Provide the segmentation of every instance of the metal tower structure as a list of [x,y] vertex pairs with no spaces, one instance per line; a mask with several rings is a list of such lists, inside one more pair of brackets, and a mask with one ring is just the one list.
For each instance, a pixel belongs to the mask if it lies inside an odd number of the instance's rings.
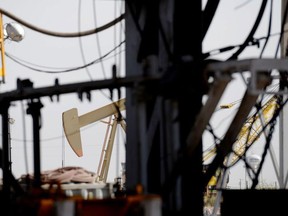
[[135,83],[134,89],[128,89],[126,106],[127,114],[127,133],[126,184],[128,188],[133,188],[138,184],[143,185],[145,192],[161,194],[164,202],[164,212],[185,214],[193,212],[197,215],[203,214],[203,202],[202,198],[204,189],[202,171],[202,147],[201,140],[196,144],[200,143],[192,155],[187,154],[186,148],[187,138],[201,107],[204,86],[201,60],[202,48],[202,36],[201,1],[180,2],[174,1],[143,1],[127,0],[126,5],[126,66],[127,76],[135,75],[146,76],[161,76],[160,85],[154,86]]
[[[279,165],[278,167],[274,167],[279,174],[277,175],[280,188],[285,189],[283,188],[287,189],[288,185],[288,134],[284,131],[288,131],[288,123],[287,125],[288,117],[288,107],[286,106],[285,106],[281,113],[280,117],[279,136],[280,140],[279,145]],[[288,18],[285,14],[285,9],[287,4],[287,0],[282,0],[282,11],[281,13],[282,21],[284,28],[283,36],[281,42],[281,58],[287,58],[288,52],[287,54],[288,48],[287,50],[288,44],[288,35],[287,31],[288,27]],[[283,85],[283,81],[281,86],[282,90],[287,91],[287,86]],[[288,95],[284,95],[282,99],[286,99]],[[287,76],[286,74],[285,77]]]

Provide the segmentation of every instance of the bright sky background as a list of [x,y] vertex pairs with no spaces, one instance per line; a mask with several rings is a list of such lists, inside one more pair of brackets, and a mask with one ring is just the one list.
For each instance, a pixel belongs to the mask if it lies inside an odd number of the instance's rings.
[[[42,115],[41,142],[41,170],[55,169],[61,167],[63,163],[67,166],[80,166],[96,173],[106,128],[106,124],[100,122],[91,127],[87,127],[82,133],[82,139],[84,156],[80,159],[71,150],[63,136],[61,113],[76,106],[80,115],[110,103],[110,96],[108,92],[93,91],[92,96],[92,103],[85,99],[81,102],[75,93],[61,96],[59,102],[51,102],[49,98],[42,98],[41,100],[44,106],[41,111]],[[56,70],[77,67],[94,60],[107,53],[124,40],[124,21],[121,24],[95,35],[78,38],[59,38],[45,35],[31,30],[25,27],[25,38],[18,43],[6,40],[5,45],[6,52],[33,67],[45,70]],[[73,32],[82,31],[98,27],[112,20],[124,11],[124,1],[70,1],[66,0],[48,1],[27,0],[27,1],[6,0],[0,2],[0,7],[31,24],[44,29],[57,32]],[[222,0],[203,44],[203,53],[230,45],[238,45],[244,42],[255,20],[262,1],[258,0],[251,1],[243,0]],[[6,83],[0,85],[0,92],[15,90],[17,78],[24,79],[30,79],[34,84],[35,88],[53,85],[57,77],[61,84],[89,81],[91,76],[94,80],[100,80],[111,77],[112,64],[116,64],[122,77],[125,73],[124,44],[108,56],[107,60],[89,67],[88,71],[84,69],[67,73],[58,73],[54,74],[37,72],[22,66],[6,57],[6,68],[7,72]],[[11,128],[11,140],[13,165],[12,170],[14,175],[18,177],[26,172],[24,154],[23,110],[20,102],[15,102],[8,112],[15,121]],[[125,161],[125,153],[123,147],[124,133],[120,131],[114,148],[116,151],[111,162],[111,172],[108,177],[111,181],[121,170],[120,163]],[[241,99],[245,86],[236,76],[235,81],[231,82],[220,103],[230,103]],[[29,172],[33,172],[33,156],[32,152],[33,140],[31,116],[25,115],[26,131],[28,150]],[[245,170],[240,162],[231,172],[229,186],[238,187],[241,180],[244,188]],[[273,9],[273,21],[271,33],[280,33],[280,1],[274,1]],[[216,113],[213,119],[213,125],[232,120],[231,114],[236,110],[227,110]],[[255,37],[263,37],[267,35],[268,27],[270,0],[260,27]],[[260,48],[254,47],[247,48],[239,58],[258,58],[264,41],[260,41]],[[275,36],[270,39],[263,57],[274,57],[279,36]],[[268,159],[267,166],[262,175],[267,183],[276,182],[273,169]],[[217,59],[225,60],[233,54],[234,50],[221,55],[213,56]],[[211,144],[211,139],[204,137],[204,149]],[[261,154],[262,146],[254,147],[252,153]],[[220,137],[225,130],[225,124],[217,132]],[[14,22],[3,15],[4,23]],[[113,99],[118,100],[115,92]],[[122,97],[126,93],[122,90]],[[23,101],[25,108],[27,102]],[[204,7],[206,1],[202,1]],[[96,14],[93,9],[95,5]],[[279,135],[275,132],[275,137]]]
[[[55,101],[51,103],[50,98],[40,98],[44,106],[41,110],[42,118],[42,127],[40,132],[41,146],[41,170],[61,168],[63,163],[66,166],[79,166],[94,172],[97,170],[107,125],[101,122],[85,127],[81,132],[84,156],[79,158],[74,153],[63,136],[62,123],[62,113],[74,107],[78,109],[78,114],[81,115],[110,103],[110,95],[108,91],[91,91],[91,103],[85,98],[81,101],[76,93],[61,95],[59,102]],[[110,52],[124,40],[124,21],[120,26],[119,24],[98,34],[80,38],[61,38],[45,35],[31,30],[24,26],[25,32],[25,38],[19,43],[6,40],[5,45],[6,52],[25,62],[30,66],[44,70],[60,70],[82,66]],[[68,33],[89,30],[104,25],[119,16],[124,9],[124,2],[104,1],[94,1],[94,6],[92,1],[69,1],[65,0],[55,1],[32,1],[1,1],[0,7],[13,14],[17,17],[37,27],[55,32]],[[0,92],[15,90],[17,78],[24,79],[30,79],[33,83],[35,88],[53,86],[57,77],[60,84],[64,84],[91,81],[90,76],[94,80],[101,80],[111,77],[112,64],[116,64],[119,72],[123,77],[125,64],[124,51],[124,44],[104,59],[103,64],[99,63],[88,68],[72,72],[55,74],[38,72],[22,66],[6,57],[6,83],[0,86]],[[26,173],[24,160],[23,129],[23,119],[21,102],[15,102],[15,106],[11,107],[8,114],[16,121],[11,127],[12,165],[13,174],[17,177]],[[111,182],[121,171],[121,162],[125,162],[125,153],[123,149],[125,138],[124,132],[119,128],[115,141],[113,157],[111,163],[111,169],[108,178]],[[33,144],[32,119],[31,115],[25,115],[26,131],[28,150],[29,172],[33,172],[33,159],[32,148]],[[15,22],[3,15],[4,23]],[[116,91],[112,100],[119,100]],[[25,111],[26,112],[26,101],[24,101]],[[125,97],[124,90],[121,97]]]

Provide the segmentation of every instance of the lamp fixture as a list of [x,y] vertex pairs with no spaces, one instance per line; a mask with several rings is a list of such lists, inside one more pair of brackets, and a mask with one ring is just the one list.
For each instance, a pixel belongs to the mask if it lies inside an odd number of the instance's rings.
[[0,82],[1,83],[5,83],[5,57],[4,59],[5,53],[4,46],[4,42],[6,39],[10,39],[11,41],[18,42],[23,40],[25,34],[23,27],[19,24],[15,22],[9,23],[4,26],[3,24],[2,13],[0,13],[0,42],[1,56],[1,60],[0,77],[2,78]]
[[4,36],[4,39],[9,39],[16,42],[20,42],[24,37],[25,33],[23,28],[20,24],[13,22],[14,23],[10,23],[6,24],[6,25],[3,32]]

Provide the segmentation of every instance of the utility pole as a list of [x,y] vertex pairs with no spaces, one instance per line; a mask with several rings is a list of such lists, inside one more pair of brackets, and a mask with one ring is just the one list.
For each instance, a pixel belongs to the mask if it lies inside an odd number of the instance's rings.
[[[131,89],[127,89],[126,96],[126,101],[127,123],[126,172],[126,185],[128,190],[134,188],[140,183],[143,187],[145,192],[154,193],[160,193],[161,189],[161,185],[165,180],[169,168],[173,160],[174,149],[177,149],[178,143],[173,142],[179,138],[171,132],[173,127],[176,127],[172,116],[175,111],[172,100],[166,100],[158,94],[159,86],[147,86],[136,83]],[[126,76],[159,76],[164,72],[168,70],[171,64],[169,55],[172,49],[172,43],[168,43],[173,39],[173,1],[157,1],[149,0],[140,2],[136,0],[127,0],[126,6]],[[166,162],[160,161],[164,157]],[[166,140],[165,134],[170,137]]]
[[[187,144],[187,138],[194,124],[196,118],[202,106],[203,86],[203,74],[201,70],[202,38],[202,26],[201,1],[192,1],[186,2],[175,1],[174,34],[174,44],[175,48],[174,52],[176,61],[176,72],[179,78],[178,94],[180,131],[180,141],[182,150],[185,151]],[[182,179],[181,184],[182,202],[183,216],[186,211],[188,215],[199,215],[203,214],[203,179],[202,152],[202,141],[200,141],[192,155],[187,155],[183,151],[183,166],[181,176]],[[190,27],[190,31],[186,29]]]

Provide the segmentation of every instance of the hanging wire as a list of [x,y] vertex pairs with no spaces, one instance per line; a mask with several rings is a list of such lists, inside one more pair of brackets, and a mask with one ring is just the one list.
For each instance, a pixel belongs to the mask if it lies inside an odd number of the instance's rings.
[[[93,3],[93,15],[94,23],[95,27],[99,26],[97,25],[96,6],[96,1],[92,1]],[[96,40],[97,48],[99,56],[102,56],[100,41],[99,36],[97,33],[95,39],[96,37]],[[104,79],[106,79],[106,74],[104,65],[102,60],[100,57],[100,63]],[[116,45],[116,43],[114,47],[118,46]]]
[[[61,37],[81,37],[91,35],[97,33],[98,33],[109,28],[113,26],[124,19],[124,14],[122,14],[114,20],[98,28],[85,31],[82,32],[66,33],[55,32],[43,29],[35,26],[15,16],[7,11],[4,10],[0,8],[0,13],[1,13],[20,23],[28,28],[29,28],[40,33],[45,34],[50,36]],[[78,0],[80,1],[82,0]]]
[[280,107],[276,109],[274,114],[272,118],[269,122],[270,128],[269,133],[267,138],[266,143],[264,150],[262,154],[260,163],[256,173],[255,172],[255,177],[252,182],[253,182],[251,188],[251,189],[255,189],[258,184],[258,179],[264,163],[265,159],[266,156],[271,143],[272,137],[274,131],[278,116],[279,116],[280,112],[283,108],[287,102],[288,100],[287,98],[283,103],[278,106]]
[[235,59],[239,58],[238,57],[251,41],[253,41],[253,37],[255,33],[258,28],[261,21],[266,7],[267,1],[268,0],[263,0],[259,11],[256,19],[252,28],[245,41],[244,42],[234,54],[230,57],[229,56],[228,60]]
[[264,51],[268,43],[269,38],[270,38],[272,23],[273,7],[273,1],[271,0],[270,3],[270,10],[269,21],[267,34],[264,45],[263,46],[260,54],[260,58],[262,58],[263,54]]
[[[62,68],[58,68],[58,70],[56,70],[57,68],[52,69],[54,70],[49,70],[39,69],[28,65],[26,64],[30,64],[38,67],[49,68],[53,68],[51,67],[42,66],[31,63],[28,62],[15,57],[10,54],[6,52],[5,55],[15,62],[22,66],[38,72],[48,73],[53,74],[60,73],[64,73],[76,71],[93,65],[103,61],[103,59],[106,60],[115,56],[107,57],[109,55],[117,49],[123,44],[126,42],[124,41],[123,41],[116,47],[115,47],[111,50],[99,58],[92,61],[86,64],[86,65],[74,67],[75,68],[65,68],[67,69]],[[123,51],[121,51],[116,54],[119,54]],[[25,63],[25,64],[23,63],[24,61]]]
[[284,14],[282,19],[281,30],[280,35],[277,46],[275,53],[275,59],[278,55],[278,52],[280,47],[281,41],[284,34],[285,23],[286,17],[287,19],[288,7],[288,3],[287,1],[285,8]]
[[65,166],[65,140],[64,129],[62,129],[62,168],[66,167]]
[[[65,138],[65,135],[61,134],[63,135],[59,136],[51,137],[39,140],[42,142],[40,143],[44,142],[48,142],[56,140],[59,140]],[[13,138],[12,136],[11,140],[13,140],[15,142],[26,142],[24,143],[28,142],[31,143],[34,141],[29,139],[26,139],[26,135],[25,135],[24,139]],[[99,123],[97,121],[96,123],[89,125],[82,129],[80,130],[84,131],[89,129],[93,127],[97,124]],[[3,135],[1,134],[0,134],[1,137]],[[68,134],[66,135],[70,135],[72,134]],[[26,134],[26,132],[24,133]]]
[[245,6],[249,4],[249,3],[253,1],[250,0],[246,0],[246,2],[244,2],[241,4],[235,7],[235,10],[240,9],[240,8]]
[[[80,36],[79,39],[79,44],[82,60],[84,64],[85,65],[86,65],[86,61],[84,52],[83,45],[81,38]],[[81,0],[79,0],[78,11],[78,30],[80,33],[81,29]],[[90,72],[88,67],[85,67],[86,72],[90,80],[93,81],[93,79]]]
[[[226,47],[214,49],[209,51],[202,54],[202,58],[205,59],[209,57],[218,55],[228,51],[234,50],[233,49],[241,47],[242,44],[238,44],[236,45],[226,46]],[[280,33],[282,32],[275,32],[277,33],[272,33],[268,36],[256,38],[254,38],[252,42],[248,43],[247,47],[248,46],[254,46],[259,44],[261,40],[267,40],[267,37],[271,37],[278,36],[283,33]],[[288,32],[288,30],[284,30],[283,32]]]

